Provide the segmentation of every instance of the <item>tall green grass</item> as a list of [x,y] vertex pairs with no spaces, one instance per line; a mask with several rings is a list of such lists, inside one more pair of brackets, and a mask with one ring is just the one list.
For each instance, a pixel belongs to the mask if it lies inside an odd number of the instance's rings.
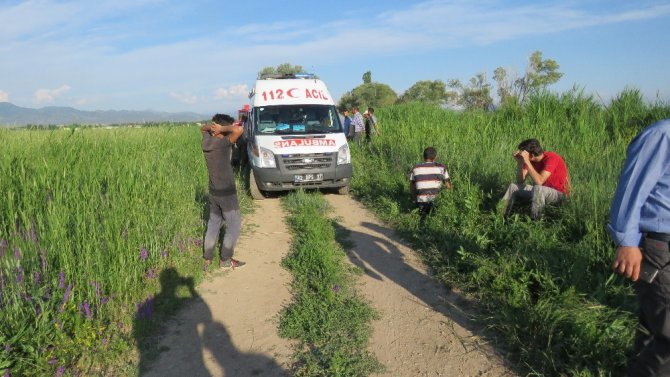
[[[168,267],[181,276],[201,277],[201,245],[207,189],[207,174],[200,146],[200,132],[194,127],[170,127],[142,129],[83,129],[40,131],[0,131],[0,295],[0,372],[8,371],[13,375],[54,375],[60,372],[96,374],[111,370],[116,374],[133,374],[137,358],[131,358],[138,323],[151,318],[154,305],[152,295],[160,289],[158,279],[160,272]],[[245,208],[251,205],[243,195]]]
[[283,265],[295,276],[291,288],[294,297],[293,302],[282,311],[280,322],[280,335],[298,340],[294,376],[366,376],[382,369],[380,363],[366,349],[370,332],[370,322],[377,314],[356,292],[354,270],[345,262],[346,256],[335,238],[335,229],[329,214],[331,209],[321,196],[298,191],[287,196],[283,201],[284,207],[289,212],[288,223],[294,236],[291,253],[283,261]]
[[[535,97],[523,108],[505,108],[489,113],[454,112],[419,104],[400,105],[378,110],[382,133],[371,145],[352,149],[356,174],[352,186],[354,193],[416,244],[441,280],[478,298],[482,312],[481,321],[499,334],[496,338],[511,350],[510,357],[530,373],[540,375],[619,375],[631,352],[636,306],[631,285],[610,271],[613,247],[605,231],[609,207],[628,141],[641,129],[654,121],[670,116],[670,106],[659,104],[645,104],[637,90],[625,90],[606,107],[578,90],[558,95],[547,92]],[[515,163],[511,155],[520,141],[531,137],[538,138],[544,147],[563,156],[569,169],[572,193],[568,203],[558,208],[549,208],[543,221],[533,223],[523,212],[503,220],[495,209],[506,188],[515,178]],[[428,146],[437,147],[439,161],[446,164],[453,180],[454,189],[439,196],[437,211],[421,230],[409,193],[407,174],[415,163],[420,162],[423,149]]]

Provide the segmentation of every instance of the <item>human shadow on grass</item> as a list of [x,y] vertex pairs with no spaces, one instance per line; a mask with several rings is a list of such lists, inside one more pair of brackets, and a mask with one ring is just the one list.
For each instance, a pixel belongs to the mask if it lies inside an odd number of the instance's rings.
[[[392,229],[368,222],[361,222],[362,226],[370,230],[372,234],[368,234],[350,229],[334,221],[336,232],[336,238],[345,250],[351,262],[369,276],[380,281],[387,279],[394,282],[406,290],[421,302],[491,344],[496,353],[503,355],[507,353],[503,346],[497,344],[498,339],[472,320],[474,311],[472,302],[459,294],[449,290],[446,286],[407,263],[405,257],[396,244],[411,248],[408,244],[400,239]],[[467,344],[463,342],[464,349],[468,352],[481,347],[477,344]],[[513,364],[507,367],[514,368]]]
[[[275,360],[259,354],[242,352],[234,346],[224,325],[214,320],[210,309],[195,290],[193,278],[180,276],[174,268],[168,268],[160,274],[161,290],[156,296],[138,304],[133,332],[140,354],[138,376],[158,376],[162,377],[179,376],[211,376],[215,375],[232,376],[287,376],[287,372],[280,367]],[[207,358],[209,367],[204,363]]]

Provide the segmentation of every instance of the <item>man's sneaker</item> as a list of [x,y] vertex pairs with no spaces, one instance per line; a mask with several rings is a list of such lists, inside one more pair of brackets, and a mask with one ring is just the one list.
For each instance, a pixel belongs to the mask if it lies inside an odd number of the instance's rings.
[[228,268],[233,269],[240,268],[246,265],[246,262],[240,261],[232,258],[220,262],[220,267],[223,268]]

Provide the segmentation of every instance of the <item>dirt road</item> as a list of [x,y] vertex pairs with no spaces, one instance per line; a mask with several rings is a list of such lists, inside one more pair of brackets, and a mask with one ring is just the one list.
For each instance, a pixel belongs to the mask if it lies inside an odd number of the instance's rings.
[[[288,376],[291,352],[290,343],[277,336],[277,314],[291,299],[287,288],[291,277],[279,264],[290,248],[290,235],[284,223],[279,199],[258,201],[256,213],[245,219],[245,224],[263,224],[242,235],[235,255],[249,263],[244,268],[230,272],[214,274],[211,280],[198,287],[199,297],[167,326],[169,331],[160,343],[165,350],[145,376]],[[375,321],[369,348],[388,369],[382,376],[511,376],[515,375],[483,340],[474,334],[467,317],[458,307],[459,298],[432,280],[412,250],[357,202],[347,196],[325,195],[333,207],[342,227],[348,231],[352,247],[347,253],[351,262],[363,268],[366,273],[360,277],[360,290],[380,313],[382,319]]]
[[369,300],[372,306],[380,312],[381,318],[373,324],[373,333],[369,348],[387,369],[386,376],[513,376],[514,374],[482,339],[474,335],[466,315],[458,308],[459,296],[449,292],[429,277],[427,271],[412,249],[405,245],[393,231],[382,224],[367,210],[348,196],[328,195],[327,200],[335,209],[334,215],[340,218],[340,225],[349,232],[349,239],[353,245],[347,253],[351,262],[364,269],[365,273],[360,279],[360,290]]
[[257,202],[258,207],[254,213],[243,220],[243,233],[236,248],[235,257],[246,262],[247,266],[231,271],[212,272],[209,279],[197,287],[198,297],[166,326],[168,332],[161,341],[161,348],[165,349],[144,376],[166,377],[236,376],[287,376],[292,352],[289,341],[279,338],[277,333],[278,315],[282,307],[290,302],[291,297],[288,288],[292,276],[280,266],[281,259],[289,252],[291,236],[285,224],[280,201],[275,199]]

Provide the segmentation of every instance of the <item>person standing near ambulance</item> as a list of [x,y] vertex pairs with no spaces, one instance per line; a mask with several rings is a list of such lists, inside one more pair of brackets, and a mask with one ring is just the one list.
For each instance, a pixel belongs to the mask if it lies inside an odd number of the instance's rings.
[[202,146],[209,177],[209,217],[204,242],[203,258],[205,271],[207,271],[213,258],[213,251],[218,241],[222,224],[225,219],[226,229],[220,250],[220,267],[234,269],[244,266],[245,262],[233,259],[234,248],[241,232],[241,216],[235,181],[230,159],[233,145],[243,133],[243,128],[234,125],[234,119],[228,115],[222,114],[216,114],[212,119],[212,124],[202,128]]
[[341,121],[343,127],[343,131],[347,139],[348,140],[352,139],[352,135],[353,133],[351,129],[350,130],[352,121],[351,117],[349,115],[349,111],[345,109],[342,113],[340,121]]
[[359,106],[355,105],[357,106],[353,106],[352,111],[354,114],[351,125],[355,126],[354,127],[354,135],[353,140],[360,144],[362,140],[362,135],[365,130],[364,118],[359,111]]
[[367,110],[364,114],[365,126],[366,141],[369,143],[372,139],[372,134],[378,135],[380,134],[377,119],[374,115],[374,108],[369,106]]

